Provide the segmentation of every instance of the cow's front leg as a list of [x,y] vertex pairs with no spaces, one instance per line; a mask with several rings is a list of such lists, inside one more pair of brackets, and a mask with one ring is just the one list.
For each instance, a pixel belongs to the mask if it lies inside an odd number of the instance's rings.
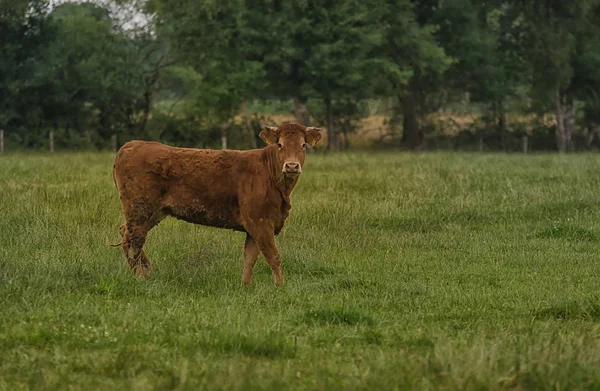
[[260,251],[255,241],[250,234],[247,234],[244,247],[244,267],[242,279],[242,284],[248,285],[252,283],[252,278],[253,268],[256,262],[259,255]]
[[283,285],[284,281],[281,271],[281,257],[275,243],[275,237],[272,229],[266,232],[264,231],[256,235],[252,235],[267,262],[271,266],[274,281],[276,285]]

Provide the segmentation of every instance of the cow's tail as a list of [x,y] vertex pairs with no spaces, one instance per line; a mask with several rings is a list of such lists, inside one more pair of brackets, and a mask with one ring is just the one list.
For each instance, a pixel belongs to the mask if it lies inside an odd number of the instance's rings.
[[[114,247],[118,247],[123,245],[124,241],[124,239],[123,237],[119,243],[111,243],[106,237],[105,244],[107,246]],[[117,190],[118,191],[119,191],[119,187],[117,182],[115,173],[116,167],[116,160],[115,163],[113,165],[112,175],[113,177],[113,181]]]
[[119,232],[122,238],[120,242],[118,243],[112,243],[107,239],[105,240],[105,244],[106,246],[115,247],[123,246],[125,241],[125,229],[126,225],[124,224],[123,223],[119,229]]
[[115,171],[116,167],[116,163],[114,164],[113,165],[112,175],[113,177],[113,181],[117,190],[119,190],[119,189],[116,179]]
[[106,239],[105,244],[107,246],[114,247],[118,247],[123,245],[123,239],[121,242],[117,243],[112,243],[108,241],[110,240]]
[[116,178],[116,167],[119,162],[120,161],[123,154],[123,148],[121,148],[116,154],[114,158],[112,174],[113,174],[113,181],[117,190],[119,190],[119,186],[117,181]]

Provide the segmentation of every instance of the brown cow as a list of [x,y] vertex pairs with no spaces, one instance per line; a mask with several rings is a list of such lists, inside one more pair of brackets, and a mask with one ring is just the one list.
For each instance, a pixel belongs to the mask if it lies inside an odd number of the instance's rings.
[[113,171],[126,221],[120,228],[122,239],[121,245],[134,274],[144,278],[149,276],[151,263],[142,249],[149,231],[165,217],[170,216],[193,223],[245,232],[243,283],[250,284],[254,265],[261,251],[272,270],[274,281],[278,285],[283,283],[280,255],[275,243],[275,237],[282,228],[291,208],[290,195],[301,174],[306,155],[306,147],[317,143],[321,137],[319,128],[309,128],[296,124],[284,124],[278,127],[265,127],[259,136],[269,145],[262,149],[244,151],[174,148],[155,142],[131,141],[122,146],[116,156]]

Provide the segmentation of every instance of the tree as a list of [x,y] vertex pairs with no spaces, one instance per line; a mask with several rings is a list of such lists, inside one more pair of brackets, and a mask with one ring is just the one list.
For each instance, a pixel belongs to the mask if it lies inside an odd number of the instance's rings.
[[[178,58],[195,69],[202,77],[202,86],[196,97],[204,108],[203,115],[213,117],[217,123],[230,123],[240,109],[248,100],[261,95],[265,85],[265,73],[262,62],[263,49],[254,36],[265,28],[264,24],[254,25],[248,15],[257,15],[248,12],[243,1],[231,1],[223,2],[215,0],[199,2],[191,0],[180,0],[174,5],[172,1],[156,0],[150,4],[150,9],[158,14],[159,34],[169,40]],[[222,147],[227,148],[227,126],[222,126]],[[252,132],[250,139],[252,144],[254,137]],[[249,124],[246,130],[251,131]]]
[[494,126],[504,140],[506,132],[505,101],[518,97],[519,88],[528,82],[525,64],[518,52],[518,43],[521,38],[515,13],[502,1],[446,0],[436,13],[436,23],[439,27],[436,36],[446,53],[454,59],[444,78],[444,86],[456,95],[468,93],[470,102],[483,104],[489,107]]
[[[600,99],[597,91],[600,91],[600,1],[589,1],[584,11],[584,19],[575,25],[575,41],[574,52],[571,63],[573,68],[573,76],[570,87],[574,97],[582,103],[583,111],[584,128],[587,133],[586,148],[591,143],[597,128],[600,123]],[[575,114],[573,111],[573,117],[575,120]]]
[[141,134],[137,131],[139,114],[144,108],[144,85],[141,56],[132,40],[118,31],[114,30],[112,21],[107,10],[91,4],[63,4],[55,9],[51,15],[58,27],[57,40],[46,49],[44,67],[38,76],[38,88],[47,95],[52,95],[54,99],[47,99],[39,103],[55,128],[60,128],[68,133],[80,135],[93,130],[93,137],[98,137],[94,144],[100,145],[113,134],[120,131],[130,134]]
[[551,101],[556,117],[556,147],[561,152],[566,152],[572,149],[571,142],[575,125],[575,98],[589,96],[586,92],[590,82],[597,83],[598,73],[590,70],[600,65],[599,59],[594,53],[599,47],[597,39],[598,29],[598,11],[600,4],[597,0],[587,0],[576,2],[543,1],[539,0],[526,3],[514,2],[513,6],[521,12],[523,29],[522,55],[529,67],[532,75],[532,83],[531,94],[535,101],[540,102],[542,111],[549,107]]
[[[270,58],[271,66],[266,70],[279,69],[273,73],[280,75],[275,80],[288,76],[287,83],[288,93],[294,97],[297,108],[305,103],[307,97],[313,96],[319,98],[324,104],[326,123],[328,130],[328,150],[339,150],[339,129],[336,129],[335,106],[341,107],[341,102],[353,101],[357,103],[373,94],[369,84],[380,61],[373,54],[381,43],[382,35],[376,26],[380,16],[377,9],[373,10],[364,2],[349,0],[314,3],[289,2],[282,8],[279,23],[275,26],[282,29],[277,32],[282,39],[282,47],[277,49],[278,56]],[[361,113],[356,104],[344,104],[345,114],[356,115]],[[348,109],[353,109],[353,113],[348,113]],[[291,72],[286,75],[286,69]]]
[[386,77],[389,84],[386,95],[396,97],[403,116],[403,131],[402,139],[403,143],[408,149],[417,150],[424,148],[424,137],[421,120],[430,110],[427,104],[428,94],[439,91],[439,87],[442,82],[442,77],[452,62],[450,58],[436,40],[435,33],[438,27],[434,23],[435,10],[437,6],[437,1],[431,1],[383,0],[378,4],[382,11],[382,27],[385,35],[385,39],[380,51],[381,60]]
[[39,140],[39,135],[33,135],[27,130],[38,126],[30,126],[39,121],[40,112],[31,108],[34,107],[32,89],[32,81],[39,70],[40,54],[45,47],[54,39],[56,31],[53,24],[46,17],[48,10],[48,2],[44,0],[18,1],[0,0],[0,35],[2,42],[0,46],[0,128],[8,130],[9,136],[26,145],[35,145]]

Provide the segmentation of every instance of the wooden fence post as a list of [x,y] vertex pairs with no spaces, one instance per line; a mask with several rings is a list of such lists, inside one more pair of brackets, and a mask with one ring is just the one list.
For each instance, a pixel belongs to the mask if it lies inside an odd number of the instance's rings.
[[3,154],[4,152],[4,130],[0,130],[0,154]]
[[49,136],[49,141],[50,145],[49,145],[51,154],[52,153],[54,153],[54,132],[52,131],[50,131]]
[[528,137],[529,136],[526,135],[522,136],[522,152],[525,154],[527,154],[528,150]]
[[224,133],[221,137],[221,145],[223,150],[227,149],[227,137]]
[[115,154],[117,151],[117,135],[115,134],[114,133],[111,137],[111,142],[112,150]]

